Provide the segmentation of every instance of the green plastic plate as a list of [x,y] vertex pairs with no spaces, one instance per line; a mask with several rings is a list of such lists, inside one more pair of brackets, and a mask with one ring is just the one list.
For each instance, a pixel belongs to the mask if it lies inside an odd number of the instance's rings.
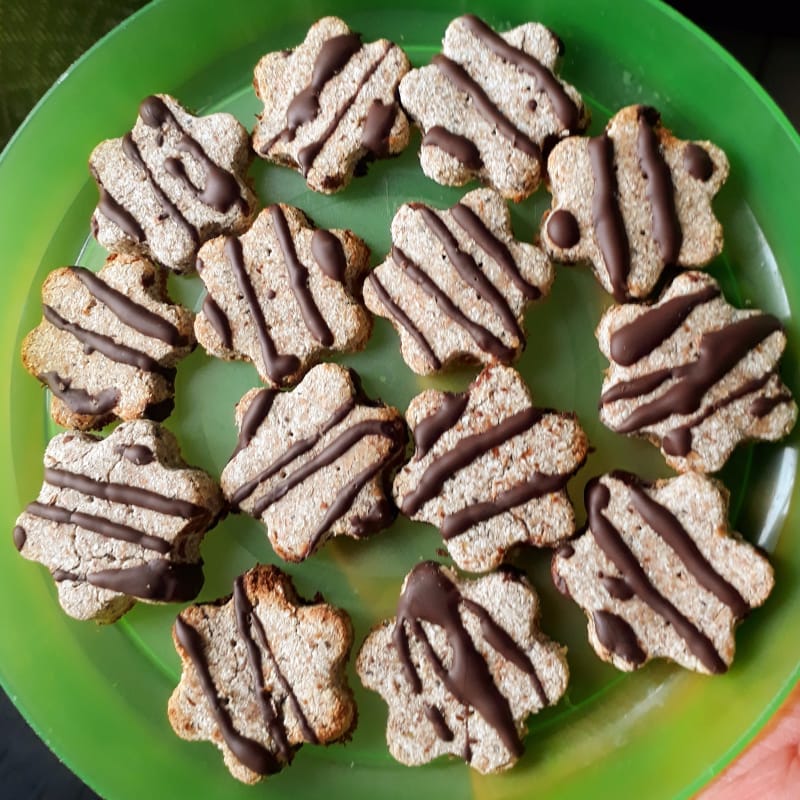
[[[741,626],[735,664],[727,675],[707,679],[659,662],[624,676],[598,660],[586,643],[584,615],[550,585],[548,552],[529,552],[515,558],[541,589],[544,631],[568,645],[572,679],[567,698],[531,720],[525,756],[513,770],[499,777],[481,777],[459,762],[443,760],[412,770],[392,761],[384,744],[385,706],[350,673],[360,710],[359,727],[347,745],[302,749],[292,767],[252,790],[231,779],[213,745],[182,742],[171,731],[164,709],[180,672],[169,634],[177,608],[140,605],[113,627],[71,621],[59,608],[47,570],[18,556],[10,536],[17,513],[39,492],[45,443],[57,430],[47,418],[45,393],[20,365],[19,342],[40,318],[39,287],[47,271],[74,262],[98,268],[105,255],[89,236],[89,218],[97,196],[85,162],[95,143],[130,129],[140,100],[152,92],[170,92],[198,111],[229,110],[250,128],[259,106],[251,87],[252,68],[262,53],[295,45],[318,16],[338,14],[369,40],[386,36],[403,46],[416,66],[430,61],[451,18],[471,10],[502,30],[534,18],[551,26],[566,44],[563,74],[591,102],[596,132],[616,108],[635,102],[655,105],[680,138],[711,138],[728,152],[732,175],[714,204],[727,230],[725,253],[711,266],[732,302],[765,308],[785,321],[790,341],[782,371],[789,386],[800,389],[800,246],[793,193],[800,184],[800,140],[783,115],[749,75],[716,44],[672,10],[656,2],[589,0],[388,0],[371,11],[359,0],[272,2],[261,0],[163,0],[146,7],[97,45],[43,99],[0,158],[0,347],[0,479],[4,536],[0,537],[0,678],[10,696],[50,747],[97,792],[108,798],[230,798],[396,797],[489,798],[686,797],[703,785],[750,741],[796,682],[800,660],[800,513],[796,483],[797,435],[778,445],[761,444],[739,450],[720,476],[731,491],[733,520],[745,536],[772,552],[777,574],[775,593]],[[528,313],[529,342],[520,366],[539,404],[577,412],[596,449],[569,488],[582,520],[581,489],[588,478],[610,468],[636,470],[650,478],[668,474],[660,456],[651,446],[614,435],[598,424],[596,405],[604,366],[592,333],[608,299],[585,268],[559,268],[552,295]],[[370,626],[393,612],[402,577],[421,558],[436,558],[442,541],[431,527],[401,522],[367,542],[333,541],[308,562],[288,567],[305,597],[318,591],[353,615],[357,647]],[[350,227],[368,241],[376,264],[389,248],[389,223],[399,204],[412,199],[448,207],[463,194],[427,181],[417,164],[418,136],[404,156],[377,164],[337,197],[313,195],[296,173],[259,162],[251,170],[261,201],[296,203],[323,227]],[[179,369],[176,410],[167,423],[179,436],[187,460],[218,475],[236,440],[232,405],[259,380],[251,366],[211,360],[198,349]],[[395,332],[380,321],[366,352],[345,360],[361,373],[367,391],[403,408],[423,386],[464,386],[475,372],[463,370],[442,380],[420,380],[400,360]],[[262,530],[250,519],[230,515],[205,541],[205,601],[229,593],[235,576],[256,563],[276,560]],[[512,210],[517,236],[531,241],[549,199],[544,190]],[[202,294],[198,278],[170,279],[173,295],[196,309]]]

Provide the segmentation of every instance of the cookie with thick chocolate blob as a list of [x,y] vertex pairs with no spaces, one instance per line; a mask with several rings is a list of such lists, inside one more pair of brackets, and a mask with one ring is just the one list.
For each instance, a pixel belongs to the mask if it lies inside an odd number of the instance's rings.
[[344,535],[361,538],[388,526],[396,511],[386,497],[386,487],[397,464],[404,457],[407,433],[398,410],[369,400],[363,395],[352,373],[338,364],[326,363],[314,367],[293,391],[280,393],[270,389],[254,389],[245,394],[236,407],[236,423],[240,432],[237,448],[220,476],[224,493],[234,507],[264,522],[272,546],[283,560],[298,562],[315,553],[331,536]]
[[574,415],[533,407],[530,393],[519,373],[508,367],[496,366],[485,369],[463,395],[426,390],[411,401],[406,416],[416,447],[413,458],[399,471],[392,488],[400,511],[412,518],[438,526],[450,555],[461,569],[482,573],[500,565],[509,550],[518,545],[553,546],[575,533],[574,511],[565,488],[570,478],[582,466],[588,451],[588,440]]
[[453,570],[425,561],[413,569],[405,579],[395,617],[376,626],[365,640],[357,656],[356,668],[363,685],[381,695],[390,708],[386,736],[391,755],[402,763],[414,767],[446,754],[461,758],[480,773],[495,773],[512,767],[522,753],[526,717],[558,702],[568,686],[568,669],[564,648],[548,639],[539,629],[539,600],[533,587],[523,575],[504,569],[475,580],[462,579]]
[[626,473],[610,473],[590,481],[586,488],[587,531],[555,552],[551,569],[557,587],[582,607],[588,618],[589,641],[600,657],[625,672],[637,669],[652,658],[666,658],[690,670],[711,674],[725,673],[734,659],[734,628],[754,608],[764,603],[774,586],[773,570],[765,556],[727,527],[728,494],[721,483],[691,471],[679,477],[647,484]]
[[274,566],[258,565],[234,580],[232,596],[188,607],[180,613],[173,627],[173,640],[183,665],[181,679],[168,701],[168,718],[178,737],[193,741],[210,741],[222,751],[225,765],[236,779],[251,785],[289,765],[303,743],[326,744],[347,739],[357,720],[355,701],[347,682],[345,669],[354,637],[348,614],[316,597],[312,603],[298,597],[290,577]]
[[443,52],[433,57],[431,64],[411,71],[400,83],[400,96],[404,107],[423,133],[419,160],[426,175],[441,184],[460,186],[475,178],[498,191],[504,198],[519,201],[534,192],[543,176],[543,151],[556,139],[583,131],[588,126],[589,112],[577,90],[554,75],[564,46],[557,36],[542,24],[530,22],[499,34],[478,17],[468,14],[451,21],[444,35]]
[[363,349],[373,328],[371,318],[359,300],[361,282],[369,267],[369,248],[349,230],[318,230],[299,208],[275,203],[262,211],[245,235],[214,238],[200,249],[197,268],[208,293],[194,325],[198,341],[208,353],[220,358],[252,361],[264,383],[274,387],[295,385],[311,365],[332,352],[350,352]]
[[551,208],[544,217],[541,229],[542,244],[554,259],[567,263],[589,261],[600,284],[619,301],[646,298],[653,290],[666,266],[693,268],[704,266],[723,250],[723,229],[712,209],[712,200],[728,177],[729,165],[725,152],[709,141],[690,142],[678,139],[663,124],[657,109],[636,104],[619,110],[610,120],[603,133],[594,137],[571,137],[557,144],[548,157],[547,168],[552,198]]
[[400,336],[401,355],[412,370],[423,375],[439,372],[455,362],[510,363],[519,356],[526,343],[523,318],[527,305],[548,293],[553,280],[553,266],[540,248],[515,240],[507,204],[493,189],[472,190],[450,209],[440,210],[415,202],[402,205],[391,222],[393,248],[385,261],[373,270],[364,285],[364,300],[370,310],[389,319]]
[[26,369],[51,390],[50,413],[61,426],[85,430],[101,428],[114,419],[131,420],[145,416],[163,420],[173,407],[174,383],[177,363],[194,349],[193,313],[168,299],[166,272],[144,258],[111,254],[98,274],[79,266],[54,270],[47,277],[42,288],[43,321],[27,336],[22,345],[22,360]]
[[99,189],[99,201],[92,217],[92,230],[98,242],[110,251],[143,255],[178,273],[192,273],[198,248],[207,239],[223,234],[240,232],[248,227],[257,210],[257,200],[246,179],[246,173],[252,158],[248,130],[227,112],[194,117],[173,97],[161,93],[142,100],[134,128],[122,137],[103,141],[94,148],[89,159],[89,167]]
[[703,273],[689,271],[677,277],[654,305],[626,304],[610,308],[601,319],[596,333],[601,350],[610,360],[600,399],[600,420],[616,432],[646,437],[660,448],[668,463],[676,470],[718,471],[739,443],[746,440],[779,440],[791,430],[797,418],[797,404],[776,372],[787,340],[779,319],[756,310],[738,310],[726,302],[715,280]]
[[252,137],[254,151],[262,157],[300,171],[311,189],[328,194],[342,190],[366,162],[400,153],[409,143],[410,130],[407,118],[397,101],[397,86],[410,67],[407,56],[397,45],[385,39],[366,43],[341,20],[335,17],[325,17],[312,25],[302,43],[293,49],[270,53],[261,58],[254,70],[254,89],[265,108],[258,114]]
[[117,620],[139,600],[155,603],[184,602],[195,598],[204,581],[199,547],[204,536],[224,511],[224,499],[214,479],[202,470],[188,467],[181,457],[176,439],[167,429],[155,422],[139,420],[122,423],[104,440],[81,432],[64,432],[51,440],[44,455],[44,482],[36,501],[29,504],[17,519],[13,541],[23,557],[47,566],[58,588],[59,601],[66,612],[77,619],[109,623]]

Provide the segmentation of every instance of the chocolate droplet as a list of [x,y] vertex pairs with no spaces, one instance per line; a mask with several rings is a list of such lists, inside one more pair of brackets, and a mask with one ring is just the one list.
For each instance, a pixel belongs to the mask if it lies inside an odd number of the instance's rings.
[[13,538],[15,546],[18,551],[21,551],[25,544],[27,539],[27,535],[25,530],[20,526],[15,526],[13,533]]
[[547,232],[549,237],[559,248],[568,249],[577,245],[580,240],[580,229],[576,218],[572,213],[563,209],[558,209],[551,214],[547,221]]
[[714,163],[706,150],[702,147],[693,143],[689,143],[684,147],[683,154],[683,158],[684,166],[689,174],[694,178],[705,182],[709,180],[713,174],[714,170]]

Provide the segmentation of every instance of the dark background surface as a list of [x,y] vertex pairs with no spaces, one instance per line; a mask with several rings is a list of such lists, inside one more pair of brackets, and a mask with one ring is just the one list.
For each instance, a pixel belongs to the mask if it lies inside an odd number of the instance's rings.
[[[116,2],[89,0],[30,0],[26,2],[0,0],[0,149],[8,140],[40,97],[65,69],[102,35],[145,3],[140,0],[120,0]],[[731,2],[675,2],[671,4],[709,33],[738,59],[759,81],[784,111],[796,128],[800,129],[800,36],[793,4],[763,1],[741,7]],[[26,724],[4,693],[0,690],[0,800],[94,800],[98,797],[57,760]]]

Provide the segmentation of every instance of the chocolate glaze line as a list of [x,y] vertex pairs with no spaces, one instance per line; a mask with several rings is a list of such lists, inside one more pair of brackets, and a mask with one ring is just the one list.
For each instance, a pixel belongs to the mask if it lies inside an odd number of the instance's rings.
[[155,551],[161,554],[166,554],[170,552],[171,548],[170,544],[162,538],[149,535],[138,529],[95,515],[71,510],[55,505],[48,505],[38,502],[31,502],[25,509],[27,514],[61,524],[73,525],[106,537],[137,544],[146,549]]
[[662,368],[660,369],[636,378],[620,382],[612,386],[601,395],[599,406],[619,400],[634,398],[648,394],[658,388],[673,377],[673,368]]
[[653,128],[659,121],[658,111],[648,107],[640,107],[638,117],[637,152],[640,167],[646,179],[646,195],[651,207],[653,236],[659,248],[664,265],[673,265],[677,263],[682,243],[682,231],[676,209],[673,184],[670,170],[661,152],[659,140]]
[[188,220],[175,203],[171,200],[157,181],[150,168],[145,161],[138,147],[133,138],[132,133],[128,132],[122,139],[122,151],[128,159],[142,170],[151,188],[156,199],[166,214],[180,227],[184,230],[195,246],[199,243],[199,233],[193,224]]
[[524,341],[524,335],[516,318],[507,300],[477,265],[472,255],[462,250],[456,238],[438,214],[428,207],[419,203],[413,203],[409,206],[420,214],[425,224],[442,245],[451,264],[468,287],[476,292],[482,300],[490,305],[495,313],[500,319],[506,331],[512,336]]
[[345,430],[329,443],[326,447],[280,482],[258,498],[253,505],[252,515],[259,518],[269,506],[281,499],[292,489],[318,470],[334,462],[367,436],[378,436],[390,440],[392,449],[404,430],[399,420],[384,421],[373,419],[362,421]]
[[316,229],[312,235],[311,246],[312,255],[323,273],[328,277],[340,283],[345,283],[347,261],[341,241],[332,232],[322,229]]
[[369,107],[362,134],[361,142],[363,147],[376,157],[381,158],[386,157],[389,153],[389,139],[398,110],[396,102],[385,104],[380,99],[374,99]]
[[426,455],[441,437],[456,424],[463,414],[469,401],[469,395],[465,393],[447,393],[442,396],[441,405],[434,413],[420,421],[413,431],[415,446],[415,460],[420,460]]
[[239,288],[247,304],[258,336],[261,354],[268,377],[275,383],[279,383],[299,369],[300,363],[295,355],[279,355],[269,332],[260,303],[245,265],[241,241],[236,237],[228,236],[223,248]]
[[499,239],[486,225],[479,215],[468,206],[462,203],[458,203],[450,209],[451,216],[502,269],[527,300],[536,300],[541,296],[541,292],[538,288],[527,281],[522,275],[517,264],[506,243]]
[[654,611],[665,619],[685,641],[689,649],[710,673],[719,674],[727,671],[727,666],[706,634],[701,631],[652,585],[645,571],[625,542],[621,534],[604,514],[610,500],[610,490],[596,478],[587,484],[585,492],[585,503],[588,516],[588,527],[600,548],[615,565],[638,597]]
[[599,580],[607,592],[612,598],[623,601],[630,599],[636,595],[633,590],[624,578],[606,575],[602,575]]
[[442,537],[446,541],[463,533],[478,524],[506,512],[531,500],[564,490],[572,474],[551,474],[535,473],[525,481],[501,492],[491,501],[474,503],[445,516],[440,526]]
[[298,162],[304,176],[308,175],[317,157],[337,129],[343,118],[356,101],[362,90],[367,84],[391,51],[392,45],[387,42],[377,60],[367,69],[353,92],[339,108],[328,126],[318,139],[301,149],[298,154]]
[[[270,478],[292,462],[309,451],[331,430],[348,416],[355,406],[355,398],[351,397],[338,407],[315,433],[296,441],[252,479],[239,487],[231,497],[231,501],[234,506],[238,506],[258,488],[262,483]],[[256,422],[256,415],[260,416],[264,411],[264,419],[269,412],[269,408],[264,409],[262,405],[268,403],[272,406],[272,397],[268,400],[260,396],[253,402],[262,401],[253,412],[254,416],[253,420],[243,419],[242,434],[247,429],[248,435],[254,435],[258,427],[253,427]]]
[[562,85],[549,69],[528,53],[511,45],[482,20],[473,14],[468,14],[460,17],[469,31],[501,59],[509,63],[522,72],[534,77],[536,88],[545,93],[562,126],[562,130],[575,131],[579,125],[579,110]]
[[433,370],[437,371],[442,368],[442,363],[436,355],[429,341],[400,306],[395,302],[378,278],[377,274],[373,270],[368,277],[374,291],[380,302],[397,323],[409,334],[419,347]]
[[212,297],[208,293],[203,301],[202,312],[208,320],[214,330],[217,334],[223,347],[229,350],[233,348],[233,337],[229,319]]
[[210,511],[198,505],[178,498],[171,498],[151,490],[135,486],[97,480],[81,474],[54,468],[45,468],[44,475],[45,482],[55,487],[75,490],[84,494],[118,503],[136,506],[167,515],[181,517],[187,520],[208,518]]
[[[476,710],[497,732],[508,751],[515,757],[521,756],[522,746],[508,701],[496,685],[488,665],[477,649],[462,621],[459,606],[463,598],[457,587],[431,562],[423,562],[410,573],[398,604],[393,641],[404,671],[413,691],[417,694],[422,693],[422,683],[410,655],[407,626],[422,644],[427,659],[447,690],[461,703]],[[451,666],[446,669],[432,647],[422,625],[423,621],[441,628],[447,637],[451,654]]]
[[174,324],[119,291],[108,284],[96,274],[85,268],[73,266],[69,268],[71,274],[83,284],[92,296],[104,304],[126,325],[148,337],[158,339],[174,347],[181,347],[188,344],[188,339],[182,335]]
[[447,480],[488,452],[530,429],[541,419],[545,412],[543,409],[529,407],[508,417],[484,431],[464,437],[458,441],[452,449],[435,458],[420,477],[417,487],[406,495],[400,504],[401,511],[408,516],[413,516],[432,498],[439,493]]
[[696,179],[705,182],[709,180],[713,174],[715,168],[714,163],[706,150],[699,145],[690,142],[686,144],[683,150],[683,159],[684,167],[691,176]]
[[287,270],[290,286],[307,328],[314,338],[327,348],[334,344],[334,337],[313,297],[309,287],[309,276],[308,269],[299,261],[290,229],[284,213],[280,206],[272,203],[269,208],[273,226]]
[[174,627],[176,639],[186,653],[192,663],[200,685],[226,744],[237,759],[249,769],[260,775],[274,774],[281,769],[282,765],[278,759],[260,743],[239,733],[234,726],[227,708],[223,704],[216,687],[205,655],[203,639],[198,631],[178,616]]
[[651,353],[678,330],[694,309],[720,296],[719,286],[707,285],[696,292],[677,296],[646,310],[630,322],[613,332],[610,337],[610,354],[613,360],[622,366],[630,366]]
[[627,283],[630,267],[630,254],[629,243],[622,214],[617,199],[618,190],[614,167],[614,146],[610,137],[605,133],[589,139],[587,144],[594,181],[592,204],[592,215],[595,236],[602,255],[613,296],[619,303],[628,298]]
[[626,620],[610,611],[600,609],[592,611],[592,618],[597,638],[603,647],[634,665],[642,665],[647,659],[647,655],[641,646],[635,632]]
[[82,327],[76,323],[70,322],[60,315],[55,309],[43,303],[43,315],[48,322],[55,327],[71,334],[82,344],[87,355],[95,350],[112,361],[134,367],[140,370],[159,375],[169,381],[175,380],[175,369],[163,366],[146,353],[117,342],[110,337]]
[[437,147],[457,160],[467,168],[473,171],[479,171],[484,165],[478,147],[473,141],[462,135],[454,133],[439,125],[435,125],[428,129],[422,138],[421,145]]
[[102,183],[98,175],[94,175],[99,187],[99,195],[98,210],[108,219],[119,227],[125,234],[141,244],[147,240],[143,229],[132,213],[113,197]]
[[489,97],[485,91],[470,75],[461,65],[442,54],[437,54],[432,57],[432,62],[457,89],[469,96],[474,107],[480,115],[489,125],[494,127],[514,147],[537,161],[541,159],[541,149],[525,133],[520,130],[509,120]]
[[152,450],[147,446],[140,444],[131,444],[129,445],[120,445],[114,448],[114,452],[120,455],[126,460],[138,466],[144,466],[155,461],[155,456]]
[[[674,414],[689,414],[699,410],[704,396],[714,385],[726,375],[755,347],[773,333],[782,330],[780,322],[770,314],[755,314],[736,321],[720,329],[704,333],[701,338],[697,360],[658,372],[666,372],[666,378],[676,379],[675,383],[655,399],[636,408],[615,430],[621,433],[629,433],[663,420]],[[618,393],[629,391],[628,382],[622,382],[615,387]]]
[[426,717],[433,727],[438,738],[443,741],[448,742],[454,740],[454,734],[447,724],[443,714],[439,707],[426,703],[423,710]]
[[[157,559],[135,567],[108,569],[86,574],[85,581],[91,585],[145,600],[168,603],[189,601],[195,598],[202,587],[204,580],[201,563],[178,563],[162,559]],[[77,580],[74,575],[70,580]]]
[[120,391],[115,388],[104,389],[100,394],[95,396],[80,388],[72,388],[71,380],[63,378],[57,373],[53,371],[41,373],[36,377],[46,385],[53,395],[61,400],[76,414],[101,415],[111,412],[120,400]]
[[793,398],[791,394],[785,391],[771,397],[761,396],[754,399],[749,409],[751,414],[755,417],[760,419],[769,415],[776,407],[793,402]]
[[398,246],[393,245],[391,253],[392,260],[403,272],[407,277],[415,283],[430,297],[435,301],[441,311],[468,333],[480,349],[504,363],[512,361],[516,354],[516,349],[507,346],[494,334],[486,328],[468,317],[421,267],[413,261]]
[[13,530],[13,541],[16,549],[21,552],[24,547],[27,540],[27,533],[23,527],[19,525],[16,525]]
[[264,388],[260,390],[253,398],[242,419],[241,425],[236,447],[230,458],[228,463],[242,450],[248,446],[269,414],[277,394],[276,390]]
[[643,488],[627,480],[626,482],[632,506],[649,527],[663,540],[668,544],[701,587],[715,595],[721,602],[728,606],[736,619],[740,620],[749,613],[750,607],[738,590],[716,571],[675,515],[667,508],[648,495]]

